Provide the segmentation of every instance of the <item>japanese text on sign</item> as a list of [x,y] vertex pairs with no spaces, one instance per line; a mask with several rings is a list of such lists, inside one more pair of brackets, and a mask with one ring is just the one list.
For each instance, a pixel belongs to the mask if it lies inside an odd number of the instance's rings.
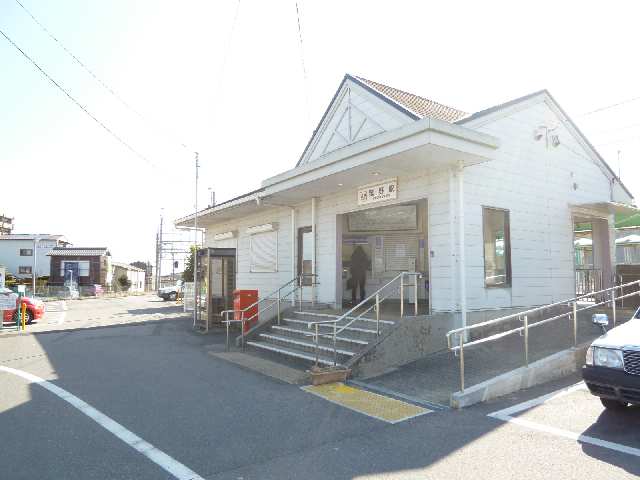
[[375,185],[371,185],[364,187],[360,187],[358,190],[358,205],[364,205],[397,198],[397,179],[393,179]]

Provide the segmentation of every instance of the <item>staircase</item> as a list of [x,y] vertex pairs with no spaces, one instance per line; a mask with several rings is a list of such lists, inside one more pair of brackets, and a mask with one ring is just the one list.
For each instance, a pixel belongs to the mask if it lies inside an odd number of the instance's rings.
[[[260,333],[256,339],[247,341],[246,344],[256,349],[272,352],[286,357],[316,363],[316,347],[313,335],[314,329],[309,328],[311,323],[332,320],[341,319],[337,324],[337,329],[347,325],[337,336],[335,350],[333,344],[333,324],[319,325],[320,336],[317,351],[317,364],[325,366],[334,366],[334,354],[336,365],[345,365],[355,356],[378,338],[375,319],[361,317],[359,318],[314,312],[291,311],[283,315],[280,324],[273,323],[266,332]],[[380,319],[380,335],[386,329],[391,328],[396,322]]]

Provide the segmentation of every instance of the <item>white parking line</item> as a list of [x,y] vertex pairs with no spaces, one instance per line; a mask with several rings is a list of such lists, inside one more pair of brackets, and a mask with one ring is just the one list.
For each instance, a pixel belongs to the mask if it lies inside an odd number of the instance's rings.
[[0,366],[0,372],[4,372],[18,376],[30,382],[41,386],[76,408],[107,430],[159,466],[178,480],[204,480],[203,478],[184,465],[136,435],[123,426],[74,395],[67,391],[33,374],[8,367]]
[[579,383],[546,395],[488,414],[488,416],[496,419],[515,424],[531,429],[576,441],[580,443],[585,443],[602,447],[638,457],[640,457],[640,449],[613,442],[603,440],[598,438],[576,433],[568,430],[553,427],[523,419],[513,417],[512,415],[561,397],[580,390],[586,390],[587,388],[583,381]]

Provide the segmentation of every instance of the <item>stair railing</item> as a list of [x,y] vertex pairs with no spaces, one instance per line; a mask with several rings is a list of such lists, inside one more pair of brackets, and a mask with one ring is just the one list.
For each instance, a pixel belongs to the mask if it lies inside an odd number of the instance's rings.
[[[376,335],[380,336],[380,307],[383,301],[391,297],[399,290],[400,296],[400,318],[404,317],[404,295],[405,287],[413,287],[414,301],[414,315],[418,317],[418,280],[423,277],[421,272],[401,272],[395,277],[352,308],[337,318],[329,320],[312,322],[308,322],[308,328],[315,331],[308,335],[313,337],[315,353],[315,365],[318,366],[319,358],[319,343],[321,338],[328,338],[332,340],[334,366],[337,366],[337,336],[356,321],[360,320],[373,309],[375,311],[376,329]],[[330,333],[320,333],[319,328],[322,326],[333,326],[333,331]],[[357,316],[351,316],[374,299],[376,300]],[[414,281],[412,285],[408,285],[404,282],[406,277],[413,277]],[[393,285],[397,285],[396,289],[383,296],[384,292]],[[340,325],[338,323],[346,320],[346,323]]]
[[[317,274],[301,274],[285,283],[277,289],[248,306],[242,309],[230,309],[222,311],[221,316],[225,319],[221,322],[226,325],[226,350],[229,350],[230,323],[240,323],[241,332],[240,337],[241,348],[244,352],[245,340],[245,325],[250,322],[261,314],[275,307],[276,313],[277,324],[280,325],[281,319],[282,302],[293,295],[294,304],[296,299],[296,293],[298,293],[299,308],[302,310],[304,288],[309,287],[311,290],[311,301],[314,301]],[[307,285],[305,280],[311,277],[311,283]],[[247,317],[252,309],[256,309],[256,312]],[[232,313],[235,317],[239,316],[241,318],[228,318]]]

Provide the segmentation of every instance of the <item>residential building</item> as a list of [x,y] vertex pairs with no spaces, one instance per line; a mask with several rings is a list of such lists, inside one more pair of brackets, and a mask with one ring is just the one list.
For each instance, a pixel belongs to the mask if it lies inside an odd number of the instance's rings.
[[144,292],[146,283],[146,272],[142,269],[126,263],[112,261],[111,263],[112,273],[112,289],[115,291],[119,291],[123,288],[119,285],[118,279],[123,276],[127,277],[131,283],[131,285],[128,290],[130,292]]
[[13,218],[9,217],[4,214],[0,214],[0,235],[7,235],[12,233],[13,227]]
[[63,235],[39,234],[8,234],[6,235],[0,235],[0,263],[6,266],[7,273],[19,279],[25,279],[32,278],[35,269],[36,277],[50,277],[50,261],[47,255],[50,250],[57,247],[64,247],[71,244]]
[[109,250],[105,247],[92,248],[84,247],[55,247],[46,254],[50,257],[50,268],[51,274],[49,280],[49,284],[55,286],[63,285],[71,281],[78,286],[85,286],[100,285],[104,287],[111,285],[112,279],[111,256]]
[[[574,225],[588,221],[593,228],[594,268],[601,270],[604,288],[614,281],[615,248],[614,213],[634,213],[633,196],[546,89],[473,114],[361,77],[346,75],[294,168],[266,179],[257,189],[198,212],[198,226],[205,229],[205,245],[234,256],[227,269],[237,288],[258,290],[263,296],[303,273],[317,274],[317,285],[304,300],[325,303],[340,308],[351,300],[349,271],[352,252],[360,245],[370,261],[366,274],[366,293],[372,293],[403,272],[422,272],[416,288],[422,311],[448,319],[446,327],[464,326],[518,310],[572,298],[576,292],[574,249]],[[193,226],[194,214],[176,220],[177,227]],[[411,297],[412,291],[398,289],[390,298]]]

